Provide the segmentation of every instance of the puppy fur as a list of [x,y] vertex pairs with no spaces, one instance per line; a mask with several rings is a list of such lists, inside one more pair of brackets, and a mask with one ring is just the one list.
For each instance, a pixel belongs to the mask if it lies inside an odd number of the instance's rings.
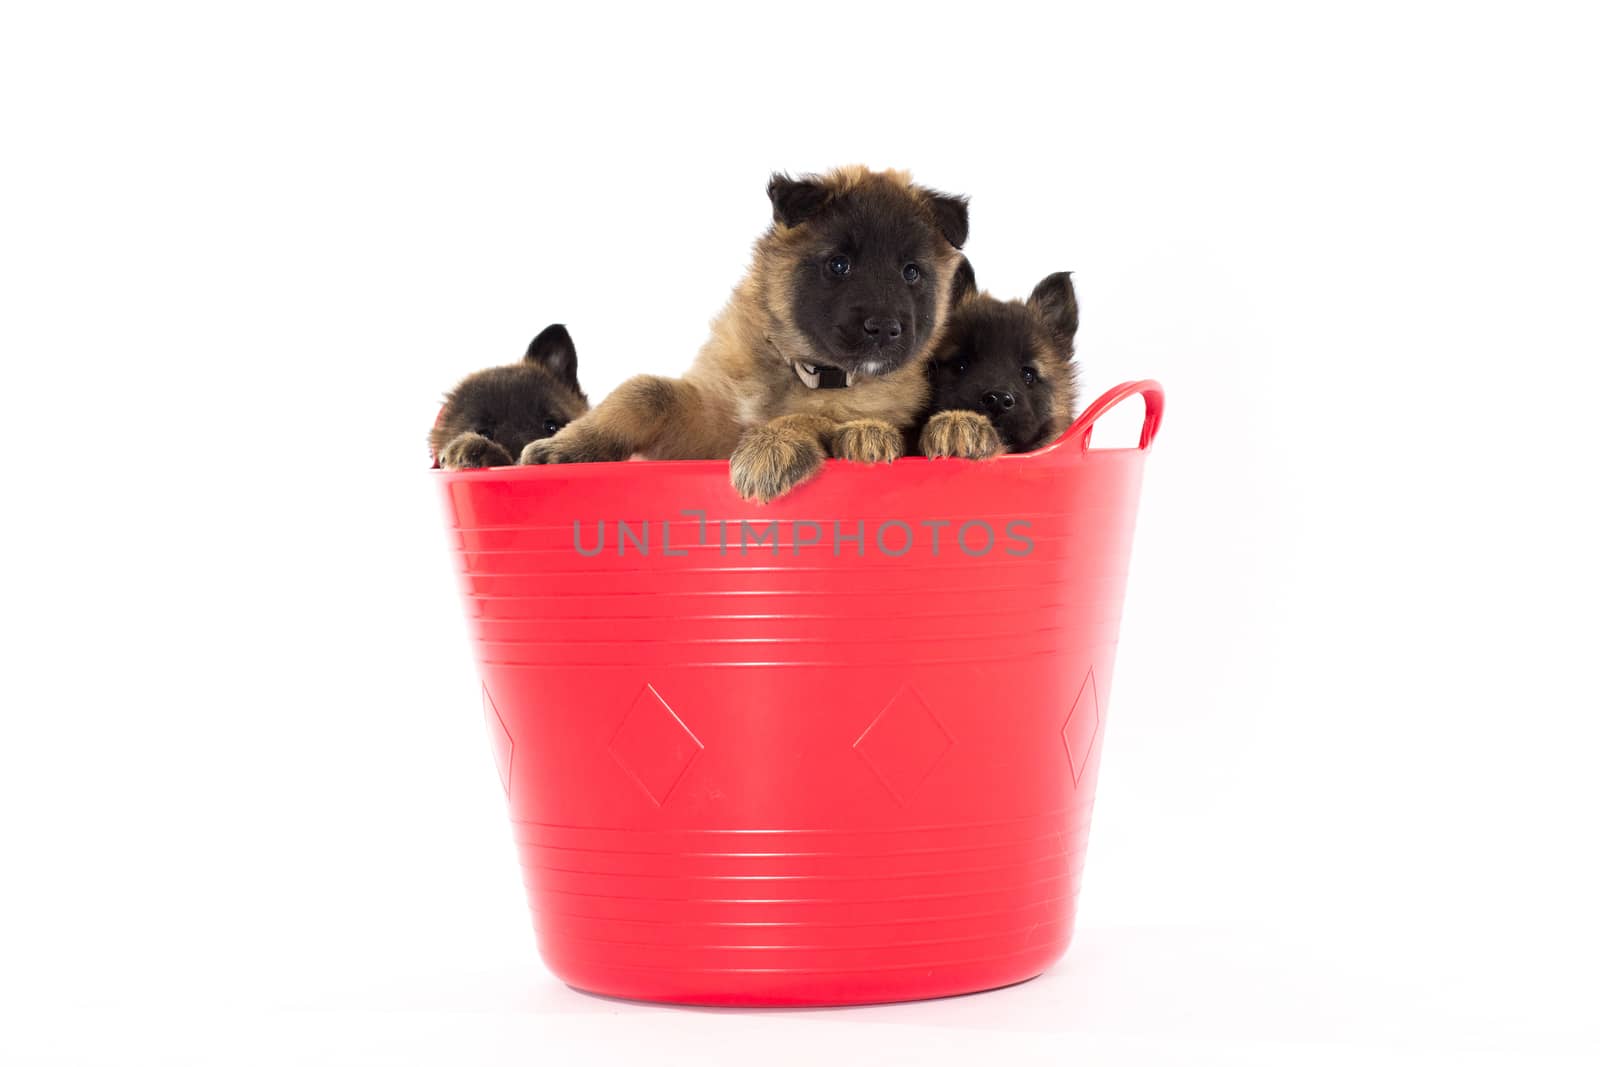
[[1055,440],[1074,420],[1078,396],[1077,365],[1073,360],[1079,309],[1069,272],[1058,272],[1043,279],[1026,301],[1003,301],[978,290],[971,265],[963,257],[952,283],[952,311],[946,328],[928,366],[931,394],[917,449],[925,456],[982,459],[1004,452],[1027,452]]
[[524,448],[533,441],[548,438],[590,409],[587,399],[578,383],[576,347],[564,325],[547,326],[530,344],[522,362],[483,370],[467,377],[449,393],[429,437],[430,448],[440,467],[455,469],[513,465]]
[[655,459],[730,459],[732,484],[744,498],[767,502],[815,474],[826,455],[863,462],[888,462],[905,453],[905,437],[928,402],[927,358],[939,342],[968,225],[967,200],[914,185],[905,172],[848,167],[797,179],[775,174],[768,187],[774,221],[756,243],[753,261],[688,372],[680,379],[644,375],[627,381],[592,412],[549,440],[535,441],[521,452],[522,463],[617,461],[637,453]]

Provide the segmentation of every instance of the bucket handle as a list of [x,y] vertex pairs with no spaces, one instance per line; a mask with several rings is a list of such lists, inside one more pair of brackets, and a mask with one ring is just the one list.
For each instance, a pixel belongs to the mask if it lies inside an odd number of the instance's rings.
[[1121,402],[1136,394],[1143,395],[1146,410],[1138,448],[1145,451],[1152,444],[1161,424],[1164,407],[1164,392],[1158,381],[1147,379],[1139,381],[1126,382],[1110,389],[1091,404],[1072,424],[1060,440],[1063,445],[1076,438],[1083,451],[1088,451],[1092,427],[1096,420]]

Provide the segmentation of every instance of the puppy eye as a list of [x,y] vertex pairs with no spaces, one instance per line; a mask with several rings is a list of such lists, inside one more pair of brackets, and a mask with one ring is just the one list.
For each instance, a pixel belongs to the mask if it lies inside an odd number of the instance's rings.
[[475,427],[474,432],[486,438],[492,438],[494,431],[493,425],[486,424]]
[[1022,372],[1022,378],[1025,384],[1031,386],[1035,384],[1037,380],[1037,375],[1034,369],[1030,368],[1024,368]]
[[561,429],[561,424],[554,419],[547,419],[544,424],[544,429],[547,434],[554,434]]
[[907,283],[915,283],[921,276],[920,268],[916,264],[912,263],[905,266],[902,273],[904,278]]
[[968,361],[964,356],[956,360],[954,365],[955,369],[958,374],[963,373],[968,369]]
[[837,255],[828,261],[828,267],[831,272],[838,276],[843,276],[848,274],[851,265],[849,258],[843,255]]

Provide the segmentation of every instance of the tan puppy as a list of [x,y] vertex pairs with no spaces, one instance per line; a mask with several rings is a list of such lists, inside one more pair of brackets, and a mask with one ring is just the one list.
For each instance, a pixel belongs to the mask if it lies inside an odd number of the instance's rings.
[[590,413],[551,438],[530,443],[521,454],[522,463],[610,461],[640,454],[652,459],[729,458],[733,485],[744,498],[770,502],[815,473],[826,455],[861,462],[889,462],[903,454],[905,436],[927,405],[929,384],[923,368],[945,325],[952,278],[969,228],[966,199],[915,186],[905,172],[850,167],[797,180],[775,174],[768,187],[774,222],[757,243],[751,268],[712,327],[712,335],[682,379],[642,375],[626,382]]
[[982,459],[1005,452],[1027,452],[1052,442],[1070,426],[1076,411],[1078,392],[1074,344],[1080,313],[1070,273],[1053,273],[1040,282],[1026,301],[1002,301],[978,289],[972,269],[964,260],[955,277],[949,319],[927,369],[933,387],[928,418],[920,434],[919,451],[925,456]]
[[430,450],[441,468],[456,469],[514,465],[529,441],[549,437],[590,408],[578,381],[576,349],[564,325],[552,324],[533,339],[520,363],[490,368],[468,376],[449,393],[429,435]]

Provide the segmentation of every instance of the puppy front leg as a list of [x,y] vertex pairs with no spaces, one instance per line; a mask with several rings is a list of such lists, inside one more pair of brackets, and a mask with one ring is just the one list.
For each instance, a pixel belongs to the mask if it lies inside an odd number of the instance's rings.
[[730,462],[730,476],[735,489],[744,499],[767,503],[786,493],[815,474],[825,458],[827,444],[839,424],[822,416],[810,414],[795,414],[780,417],[745,432],[734,450]]
[[646,375],[628,379],[590,413],[578,418],[551,437],[532,442],[524,448],[519,461],[524,464],[573,463],[626,460],[638,452],[657,458],[697,458],[682,454],[684,442],[690,442],[690,448],[703,447],[704,422],[714,415],[696,387],[682,380]]

